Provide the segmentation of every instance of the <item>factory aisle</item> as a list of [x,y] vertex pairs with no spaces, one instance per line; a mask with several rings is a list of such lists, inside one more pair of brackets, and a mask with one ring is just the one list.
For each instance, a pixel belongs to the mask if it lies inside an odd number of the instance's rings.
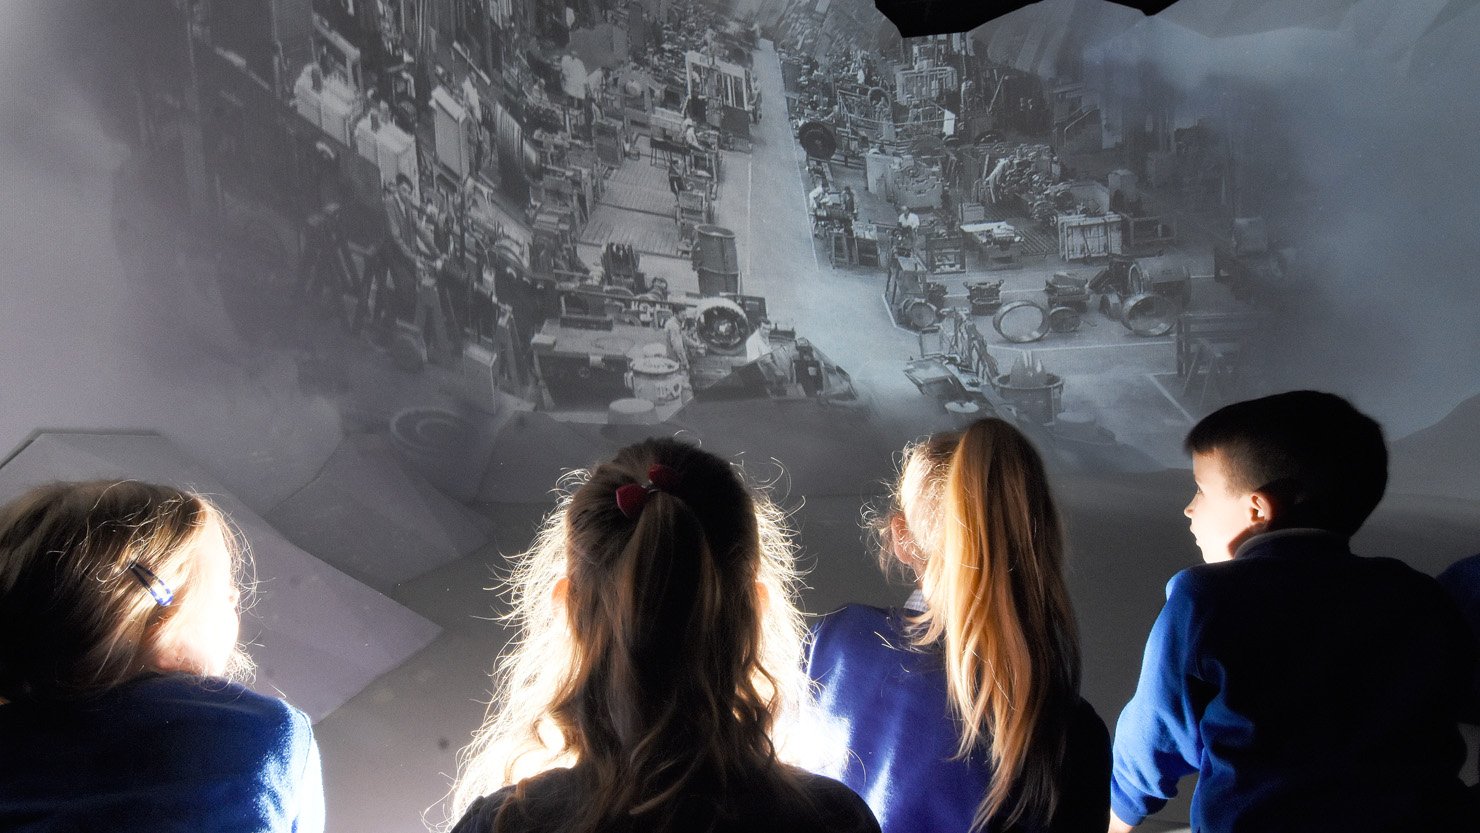
[[674,219],[674,196],[669,189],[666,169],[654,164],[650,158],[646,138],[640,138],[638,144],[639,158],[627,158],[607,176],[603,194],[594,209],[580,239],[581,253],[589,266],[600,263],[600,251],[609,243],[630,246],[643,256],[673,261],[680,259],[680,234]]
[[916,335],[893,325],[882,298],[884,273],[860,274],[833,269],[814,244],[806,200],[804,158],[789,123],[779,58],[771,41],[761,41],[752,70],[762,94],[762,120],[752,126],[753,150],[750,155],[731,153],[726,156],[725,196],[720,199],[716,221],[735,230],[744,293],[766,296],[773,320],[792,320],[799,333],[850,374],[860,393],[873,404],[873,423],[886,443],[895,443],[946,426],[944,413],[937,402],[921,394],[903,374],[906,360],[920,352]]

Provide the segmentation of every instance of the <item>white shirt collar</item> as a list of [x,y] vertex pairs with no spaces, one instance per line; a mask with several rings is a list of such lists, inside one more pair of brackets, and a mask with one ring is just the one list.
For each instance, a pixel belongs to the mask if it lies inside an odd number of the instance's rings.
[[911,594],[904,604],[904,609],[909,611],[918,612],[925,612],[927,608],[922,589],[916,588]]

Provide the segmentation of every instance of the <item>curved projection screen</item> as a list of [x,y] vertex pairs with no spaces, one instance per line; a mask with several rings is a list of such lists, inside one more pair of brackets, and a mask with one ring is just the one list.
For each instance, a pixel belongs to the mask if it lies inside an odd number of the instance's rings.
[[1359,551],[1397,555],[1430,572],[1480,548],[1479,258],[1480,7],[1464,2],[1182,0],[1155,17],[1103,0],[1044,0],[962,34],[906,38],[866,0],[33,0],[0,8],[0,339],[0,498],[42,479],[121,475],[175,481],[221,495],[256,546],[261,586],[246,629],[262,667],[257,685],[301,703],[320,721],[332,830],[407,830],[436,819],[456,754],[482,716],[488,669],[502,644],[496,576],[529,538],[560,475],[641,436],[682,434],[739,460],[792,510],[812,587],[802,601],[814,613],[851,599],[887,603],[904,593],[878,576],[859,530],[860,507],[880,494],[906,441],[992,414],[1020,425],[1051,460],[1075,547],[1072,579],[1085,637],[1087,696],[1111,722],[1129,694],[1165,579],[1197,557],[1179,511],[1192,487],[1180,441],[1197,418],[1234,399],[1303,386],[1339,392],[1384,423],[1394,450],[1389,497],[1357,542]]

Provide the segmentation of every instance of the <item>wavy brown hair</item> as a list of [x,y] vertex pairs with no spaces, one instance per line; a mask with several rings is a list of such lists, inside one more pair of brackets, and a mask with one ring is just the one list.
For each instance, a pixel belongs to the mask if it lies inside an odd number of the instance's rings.
[[[222,513],[205,497],[167,486],[131,481],[55,482],[34,488],[0,509],[0,699],[12,701],[80,699],[95,695],[152,670],[153,649],[180,610],[194,602],[195,550],[205,536],[220,528],[236,567],[246,558]],[[152,573],[174,592],[174,601],[160,606],[133,570],[135,564]],[[239,649],[228,666],[234,675],[250,669],[250,659]]]
[[943,643],[949,703],[960,722],[958,755],[963,758],[989,744],[994,771],[993,784],[976,811],[972,829],[981,830],[994,818],[1005,828],[1027,818],[1046,825],[1057,809],[1060,793],[1058,774],[1066,752],[1068,728],[1078,700],[1081,660],[1076,623],[1063,574],[1065,540],[1040,456],[1015,427],[999,419],[983,419],[961,432],[936,435],[907,449],[895,493],[897,507],[904,515],[928,610],[913,620],[917,645]]
[[[651,440],[631,446],[572,482],[576,485],[547,519],[533,547],[521,556],[509,581],[514,608],[508,617],[520,632],[495,669],[495,693],[487,720],[464,755],[451,803],[454,818],[479,796],[554,766],[568,765],[582,771],[595,790],[568,830],[590,831],[637,816],[646,829],[662,831],[693,793],[761,776],[785,787],[793,783],[771,739],[779,715],[792,714],[807,688],[799,666],[803,624],[794,603],[797,585],[789,540],[779,512],[763,495],[747,487],[735,467],[713,454],[676,440]],[[677,484],[667,490],[653,490],[637,517],[627,517],[616,504],[616,489],[629,484],[647,485],[649,468],[658,463],[676,472]],[[723,801],[706,795],[717,814]]]

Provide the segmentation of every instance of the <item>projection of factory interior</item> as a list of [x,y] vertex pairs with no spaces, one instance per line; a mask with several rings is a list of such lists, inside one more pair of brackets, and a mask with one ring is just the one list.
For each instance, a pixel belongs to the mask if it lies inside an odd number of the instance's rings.
[[[855,412],[923,396],[951,416],[1004,415],[1067,456],[1129,467],[1176,462],[1180,428],[1215,405],[1263,390],[1247,352],[1310,264],[1290,232],[1299,201],[1264,185],[1285,175],[1254,142],[1256,99],[1190,116],[1143,89],[1124,97],[1086,83],[1082,65],[1039,71],[993,49],[981,33],[904,38],[867,2],[441,2],[255,1],[158,7],[132,29],[137,150],[165,169],[213,258],[225,306],[243,337],[270,348],[335,353],[374,378],[416,379],[393,387],[365,383],[345,394],[390,412],[449,394],[463,411],[488,419],[529,409],[584,423],[655,424],[673,419],[693,401],[781,400]],[[849,367],[884,367],[888,373],[850,374]]]

